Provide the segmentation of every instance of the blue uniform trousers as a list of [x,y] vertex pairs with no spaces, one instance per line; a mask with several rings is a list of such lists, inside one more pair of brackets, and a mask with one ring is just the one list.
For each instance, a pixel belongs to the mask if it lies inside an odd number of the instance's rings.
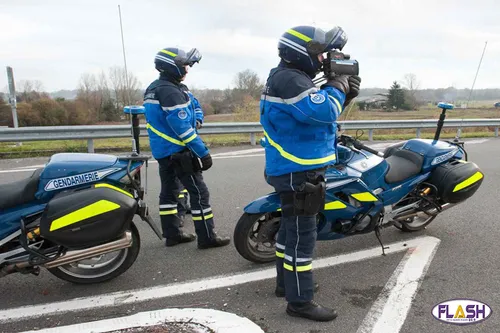
[[[316,215],[298,216],[282,216],[277,238],[276,249],[277,286],[285,288],[286,300],[290,303],[301,303],[311,301],[314,295],[312,266],[315,244],[317,235],[316,224]],[[326,171],[322,170],[314,170],[310,171],[298,172],[277,176],[267,176],[267,182],[274,187],[277,193],[281,195],[287,193],[296,192],[296,188],[308,180],[308,178],[315,178],[320,175],[324,177]],[[282,211],[286,210],[285,203],[281,200]]]

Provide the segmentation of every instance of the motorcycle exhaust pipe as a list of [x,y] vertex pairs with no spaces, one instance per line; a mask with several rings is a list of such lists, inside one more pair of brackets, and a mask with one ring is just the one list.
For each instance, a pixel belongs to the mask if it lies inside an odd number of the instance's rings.
[[[439,212],[436,207],[428,211],[429,214],[428,214],[424,212],[418,212],[405,215],[397,216],[393,218],[396,220],[404,220],[409,218],[418,216],[422,214],[423,215],[431,215],[435,214]],[[455,206],[457,204],[448,203],[446,203],[441,206],[441,212],[442,212],[446,210]]]
[[107,253],[129,247],[132,245],[132,233],[128,231],[119,239],[108,243],[85,249],[80,250],[68,251],[67,253],[55,260],[47,263],[42,266],[49,269],[68,264],[81,260],[91,258],[95,256]]
[[1,268],[0,271],[0,278],[4,277],[10,274],[15,273],[21,270],[30,266],[31,265],[27,262],[19,262],[21,263],[11,264]]

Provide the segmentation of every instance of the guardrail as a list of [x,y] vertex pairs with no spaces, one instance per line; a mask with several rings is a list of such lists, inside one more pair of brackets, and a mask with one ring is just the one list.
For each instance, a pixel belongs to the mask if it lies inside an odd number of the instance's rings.
[[[117,138],[122,138],[131,137],[131,125],[92,125],[90,126],[55,126],[33,127],[7,128],[0,128],[0,142],[46,141],[57,140],[80,140],[84,139],[88,140],[88,152],[94,152],[94,139]],[[339,122],[344,130],[357,130],[357,129],[368,130],[369,141],[373,141],[373,131],[379,129],[416,129],[416,137],[420,137],[422,128],[436,128],[437,124],[437,119],[426,119],[424,120],[377,120],[347,121]],[[250,140],[252,145],[256,145],[256,134],[263,132],[261,124],[257,122],[245,122],[243,123],[207,123],[198,131],[201,135],[224,134],[250,134]],[[500,119],[449,119],[444,122],[445,128],[476,127],[493,127],[495,132],[495,136],[499,137]],[[141,136],[145,137],[148,136],[145,125],[141,124]]]

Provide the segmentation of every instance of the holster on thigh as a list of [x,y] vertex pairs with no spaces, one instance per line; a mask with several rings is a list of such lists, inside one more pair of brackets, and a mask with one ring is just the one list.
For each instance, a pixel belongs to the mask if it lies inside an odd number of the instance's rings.
[[323,209],[325,201],[326,183],[322,175],[315,178],[307,178],[309,180],[296,187],[296,191],[285,192],[280,194],[280,199],[282,206],[282,213],[284,217],[293,216],[308,216],[315,215]]

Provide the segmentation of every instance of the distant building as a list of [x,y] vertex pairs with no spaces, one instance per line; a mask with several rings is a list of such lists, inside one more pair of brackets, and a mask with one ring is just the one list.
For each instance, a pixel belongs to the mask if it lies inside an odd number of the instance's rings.
[[371,96],[360,97],[356,98],[356,103],[359,105],[360,109],[366,111],[372,109],[387,109],[388,94],[379,93]]

